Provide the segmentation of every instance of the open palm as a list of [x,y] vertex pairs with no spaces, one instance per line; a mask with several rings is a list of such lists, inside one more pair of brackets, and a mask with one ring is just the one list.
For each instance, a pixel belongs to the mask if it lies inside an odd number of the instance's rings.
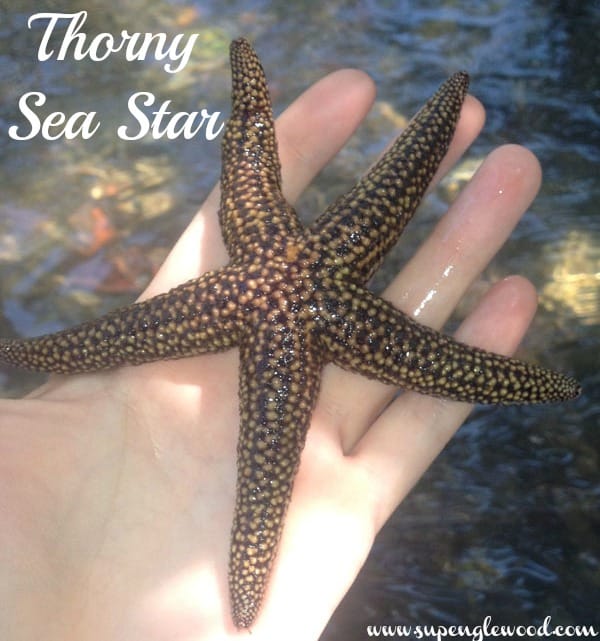
[[[0,402],[0,637],[4,640],[211,640],[249,635],[235,629],[229,615],[226,574],[230,527],[234,503],[238,400],[237,351],[123,368],[105,373],[53,378],[25,400]],[[469,412],[470,405],[406,393],[395,398],[396,389],[327,366],[297,478],[275,567],[263,608],[252,630],[252,639],[316,639],[357,574],[380,527],[448,441]],[[384,293],[389,300],[424,324],[440,328],[468,286],[503,243],[538,189],[540,174],[536,159],[522,147],[506,146],[493,152],[415,256]],[[346,70],[330,75],[309,89],[277,121],[285,196],[292,202],[355,130],[373,101],[373,84],[363,73]],[[460,340],[508,355],[518,344],[535,310],[535,293],[528,281],[516,276],[495,285],[459,329]],[[218,196],[213,191],[142,297],[150,297],[227,261],[216,216]],[[439,174],[447,171],[476,136],[484,120],[481,105],[471,97],[464,106],[457,132]]]

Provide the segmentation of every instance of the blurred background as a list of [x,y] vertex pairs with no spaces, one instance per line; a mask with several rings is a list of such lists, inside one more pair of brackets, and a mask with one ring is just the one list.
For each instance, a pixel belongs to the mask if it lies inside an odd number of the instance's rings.
[[[600,624],[600,414],[599,389],[600,317],[599,114],[600,2],[521,0],[414,2],[389,0],[288,2],[104,0],[13,2],[0,0],[0,334],[30,336],[63,328],[132,301],[151,277],[220,174],[220,140],[207,142],[202,131],[197,139],[122,141],[116,135],[117,126],[128,123],[127,99],[135,90],[155,93],[158,104],[172,99],[172,111],[229,111],[228,41],[243,34],[255,43],[269,79],[276,113],[321,76],[344,66],[366,70],[377,84],[378,100],[360,131],[306,192],[297,207],[307,221],[354,182],[445,77],[461,68],[472,75],[471,91],[487,108],[486,129],[461,163],[425,203],[372,285],[380,291],[429,231],[485,155],[500,143],[517,142],[535,151],[545,171],[542,191],[511,239],[475,285],[448,327],[450,331],[490,282],[514,272],[528,276],[539,290],[540,309],[519,356],[575,374],[583,383],[584,395],[575,402],[550,408],[479,408],[383,529],[358,580],[326,629],[322,639],[366,639],[366,624],[479,624],[487,614],[498,624],[540,623],[550,615],[554,624]],[[130,62],[116,54],[103,63],[36,60],[43,24],[27,29],[28,16],[41,11],[74,12],[88,10],[85,33],[156,32],[199,35],[189,64],[178,74],[167,74],[156,61]],[[96,110],[103,126],[92,139],[13,141],[7,134],[9,125],[25,123],[18,110],[18,99],[28,91],[43,91],[48,101],[40,113]],[[0,368],[0,396],[18,397],[45,380],[41,376]]]

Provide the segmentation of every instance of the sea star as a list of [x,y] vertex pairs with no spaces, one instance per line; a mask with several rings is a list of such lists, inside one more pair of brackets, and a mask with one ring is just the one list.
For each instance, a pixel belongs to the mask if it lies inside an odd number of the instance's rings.
[[0,339],[0,360],[17,366],[50,372],[74,373],[240,348],[240,423],[236,503],[232,531],[229,576],[233,621],[239,628],[252,625],[262,600],[277,547],[324,365],[330,361],[344,368],[395,386],[463,401],[491,403],[522,403],[565,400],[577,396],[579,386],[573,379],[545,369],[467,346],[417,323],[367,289],[365,285],[414,212],[451,141],[469,81],[465,73],[454,74],[423,107],[385,155],[349,192],[338,199],[306,229],[281,193],[281,176],[270,100],[260,60],[245,39],[231,43],[232,113],[224,133],[219,220],[230,260],[227,265],[148,300],[131,305],[70,329],[33,339]]

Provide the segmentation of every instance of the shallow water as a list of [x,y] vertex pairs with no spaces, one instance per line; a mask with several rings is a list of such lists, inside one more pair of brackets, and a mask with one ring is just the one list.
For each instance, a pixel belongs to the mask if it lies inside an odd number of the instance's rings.
[[[351,65],[370,72],[378,87],[378,100],[364,127],[303,197],[298,207],[310,218],[364,170],[398,128],[450,72],[465,68],[472,76],[471,90],[487,107],[487,125],[460,170],[427,201],[374,286],[379,288],[391,277],[442,212],[473,164],[499,144],[516,141],[534,150],[544,168],[544,185],[534,205],[482,279],[483,284],[509,273],[524,273],[540,291],[540,309],[522,354],[573,373],[583,382],[585,395],[576,402],[555,408],[478,409],[383,530],[357,583],[333,619],[323,639],[365,639],[367,624],[478,624],[489,614],[499,623],[538,623],[550,614],[555,623],[600,624],[599,462],[600,238],[599,196],[598,33],[600,10],[595,2],[371,2],[190,2],[183,4],[129,0],[106,12],[107,3],[20,2],[18,11],[0,2],[0,191],[0,334],[32,335],[65,327],[131,301],[144,286],[218,177],[219,141],[120,141],[114,131],[127,120],[127,100],[134,91],[152,91],[160,102],[171,98],[174,110],[228,111],[229,81],[227,50],[230,39],[243,33],[255,42],[270,80],[277,112],[282,110],[303,88],[334,69]],[[37,61],[35,52],[40,34],[26,28],[27,16],[36,11],[76,11],[89,10],[87,29],[94,32],[159,31],[201,34],[186,70],[168,77],[157,63],[128,63],[115,56],[105,63]],[[45,92],[50,110],[97,110],[103,127],[89,141],[11,141],[6,128],[18,122],[17,101],[26,90]],[[16,397],[37,384],[42,378],[7,369],[0,371],[0,393]]]

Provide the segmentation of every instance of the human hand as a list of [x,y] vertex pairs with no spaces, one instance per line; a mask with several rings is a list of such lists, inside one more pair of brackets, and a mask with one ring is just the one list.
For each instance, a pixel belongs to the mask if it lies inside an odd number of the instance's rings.
[[[230,620],[226,572],[235,485],[235,452],[238,420],[236,351],[121,368],[110,372],[54,378],[26,399],[0,403],[0,572],[0,635],[2,639],[88,640],[225,639],[248,633],[236,630]],[[252,630],[252,639],[316,639],[361,567],[377,531],[464,420],[471,406],[406,392],[394,399],[397,390],[327,366],[305,446],[265,603]],[[420,250],[386,291],[386,298],[425,324],[440,327],[470,284],[507,237],[538,189],[540,174],[536,159],[522,147],[508,146],[493,152]],[[373,101],[373,83],[361,73],[342,70],[308,89],[277,121],[285,194],[292,202],[346,140]],[[512,277],[495,285],[457,331],[461,341],[508,354],[517,346],[535,310],[535,293],[526,280]],[[150,297],[227,261],[216,217],[218,197],[213,191],[143,296]],[[472,97],[465,104],[453,143],[438,175],[448,170],[477,134],[483,122],[483,109]]]

